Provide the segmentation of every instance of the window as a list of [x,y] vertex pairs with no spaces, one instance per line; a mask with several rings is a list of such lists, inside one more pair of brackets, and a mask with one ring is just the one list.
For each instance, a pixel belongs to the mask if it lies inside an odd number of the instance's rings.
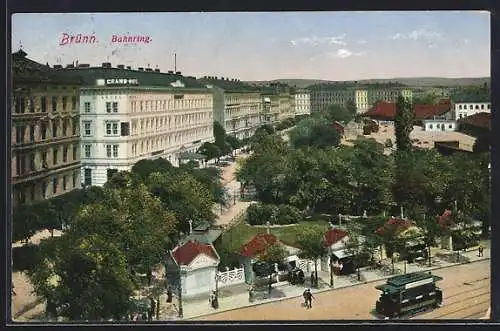
[[69,147],[65,146],[63,148],[63,163],[66,163],[67,162],[68,152],[68,148]]
[[84,148],[85,158],[90,158],[91,156],[91,145],[84,145]]
[[106,102],[106,111],[107,113],[111,113],[111,102]]
[[87,169],[89,168],[85,169],[84,170],[84,185],[87,186],[91,186],[92,184],[92,169]]
[[452,129],[453,125],[452,127],[452,124],[449,124],[448,128],[449,126],[449,129]]
[[41,140],[45,140],[46,138],[46,134],[47,128],[45,123],[42,123],[41,126]]
[[112,145],[106,145],[106,154],[108,158],[111,158],[112,156]]
[[114,158],[118,157],[118,145],[113,145],[113,157],[116,157]]
[[72,134],[73,136],[77,135],[78,120],[77,119],[73,119],[72,122]]
[[76,110],[77,104],[77,98],[76,96],[72,96],[72,110]]
[[91,121],[83,121],[84,132],[84,136],[90,136],[91,134]]
[[15,100],[15,112],[18,113],[24,113],[25,106],[24,102],[24,98],[22,97],[17,97]]
[[57,98],[58,97],[54,96],[52,98],[52,111],[55,112],[57,111]]
[[30,186],[30,199],[31,201],[35,200],[35,193],[36,185],[34,184]]
[[491,109],[491,105],[489,103],[487,106],[487,109]]
[[433,125],[431,124],[429,124],[429,129],[433,129]]
[[52,137],[55,138],[57,137],[57,122],[55,121],[53,122],[52,123]]
[[64,96],[62,98],[62,105],[63,111],[65,111],[67,107],[67,98],[68,97]]
[[36,170],[35,159],[35,154],[33,153],[31,154],[30,155],[30,171],[34,171]]
[[114,113],[118,112],[118,102],[113,102],[112,105],[113,112],[116,112]]
[[72,187],[75,188],[76,188],[77,174],[76,170],[72,175]]
[[30,112],[33,113],[35,112],[35,108],[34,99],[35,98],[31,97],[28,100],[28,107]]
[[57,192],[58,181],[57,177],[53,177],[53,179],[52,186],[53,186],[52,190],[53,194],[56,194]]
[[58,161],[58,152],[57,148],[54,148],[53,151],[53,164],[56,165]]
[[484,104],[481,104],[481,109],[484,109]]
[[67,176],[63,176],[63,190],[66,191],[67,189]]
[[35,140],[35,125],[32,125],[30,128],[30,142],[34,142]]
[[42,154],[42,167],[43,169],[47,169],[48,168],[47,159],[48,152],[47,151],[43,151]]
[[41,190],[41,194],[42,198],[46,198],[47,189],[48,185],[47,182],[43,182],[42,185]]
[[106,134],[109,135],[118,135],[118,122],[106,122]]
[[67,130],[67,120],[63,120],[62,135],[62,136],[66,136]]
[[44,113],[47,111],[47,98],[44,96],[42,96],[40,100],[40,104],[41,112]]
[[107,169],[107,180],[109,181],[118,171],[117,169]]
[[122,122],[121,125],[121,136],[129,136],[130,134],[130,127],[129,129],[130,124],[127,122]]
[[91,103],[89,102],[85,102],[84,105],[84,112],[87,113],[91,112]]
[[17,126],[16,135],[16,143],[24,143],[25,130],[25,126],[21,125],[22,126]]
[[469,105],[469,109],[472,110],[473,109],[473,105]]
[[462,110],[462,105],[459,105],[458,109],[459,107],[459,110]]
[[475,105],[475,109],[478,110],[479,110],[479,105]]

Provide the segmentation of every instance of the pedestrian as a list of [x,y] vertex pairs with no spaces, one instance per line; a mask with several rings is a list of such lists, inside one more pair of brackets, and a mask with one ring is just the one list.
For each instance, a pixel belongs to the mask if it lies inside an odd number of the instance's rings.
[[303,292],[304,306],[307,307],[307,294],[309,290],[310,289],[307,289]]
[[152,321],[156,308],[156,302],[151,296],[150,299],[150,307],[148,313],[148,320],[151,321]]
[[209,299],[209,304],[210,304],[212,308],[217,309],[218,307],[218,305],[216,291],[213,291],[210,296]]
[[253,302],[254,300],[254,288],[252,285],[249,290],[249,302]]
[[484,248],[480,245],[478,248],[478,257],[483,257]]
[[172,291],[170,287],[170,285],[167,289],[167,301],[165,302],[170,303],[172,302]]
[[311,273],[310,279],[311,281],[311,287],[314,287],[315,285],[315,280],[314,273]]
[[312,294],[310,289],[309,288],[306,294],[306,305],[308,309],[311,309],[312,307],[312,299],[314,299],[313,295]]

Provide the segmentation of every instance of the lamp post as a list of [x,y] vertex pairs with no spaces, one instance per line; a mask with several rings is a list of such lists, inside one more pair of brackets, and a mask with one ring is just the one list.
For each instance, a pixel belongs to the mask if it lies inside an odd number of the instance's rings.
[[179,292],[178,300],[179,308],[178,314],[179,318],[183,318],[183,314],[182,297],[182,276],[183,272],[182,268],[182,264],[180,265],[179,266],[179,284],[178,288]]

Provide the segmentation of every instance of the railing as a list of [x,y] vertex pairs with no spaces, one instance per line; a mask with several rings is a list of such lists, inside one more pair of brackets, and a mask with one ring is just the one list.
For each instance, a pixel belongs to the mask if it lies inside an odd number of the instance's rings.
[[245,282],[244,268],[235,268],[232,270],[228,270],[230,269],[226,267],[226,271],[224,272],[218,272],[218,287],[223,287],[232,285],[241,284]]

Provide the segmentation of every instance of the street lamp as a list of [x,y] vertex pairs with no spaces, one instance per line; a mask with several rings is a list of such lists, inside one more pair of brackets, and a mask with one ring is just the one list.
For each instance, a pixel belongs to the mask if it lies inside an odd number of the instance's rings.
[[178,314],[179,318],[183,318],[183,314],[182,297],[182,264],[180,264],[179,267],[179,287],[178,285],[179,295],[178,299],[179,309]]

